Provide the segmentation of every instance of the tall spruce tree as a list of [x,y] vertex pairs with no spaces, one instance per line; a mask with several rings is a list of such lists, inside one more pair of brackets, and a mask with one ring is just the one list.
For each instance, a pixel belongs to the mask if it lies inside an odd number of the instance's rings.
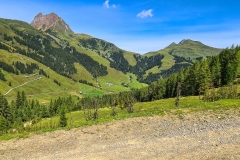
[[17,92],[16,103],[16,109],[19,109],[22,105],[22,101],[21,96],[19,91]]
[[219,56],[215,56],[211,58],[209,66],[211,71],[211,76],[212,82],[214,86],[215,87],[219,87],[221,84],[221,68],[219,60]]
[[11,112],[10,105],[9,107],[8,102],[6,98],[1,94],[0,95],[0,114],[6,121],[6,127],[9,128],[10,128],[10,127],[13,122],[13,116]]
[[197,84],[198,82],[198,89],[199,95],[203,94],[205,91],[211,87],[211,75],[210,71],[209,66],[206,60],[203,60],[200,65],[200,67],[198,71]]
[[60,127],[64,127],[67,126],[67,120],[65,110],[66,109],[62,108],[60,114],[60,119],[59,123]]
[[7,122],[5,118],[1,115],[0,116],[0,134],[2,134],[6,132],[7,128]]

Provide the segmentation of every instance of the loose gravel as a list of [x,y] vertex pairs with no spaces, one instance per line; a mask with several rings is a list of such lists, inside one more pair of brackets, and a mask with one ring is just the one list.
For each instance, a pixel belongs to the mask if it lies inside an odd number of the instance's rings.
[[98,159],[111,159],[115,160],[130,159],[135,159],[139,160],[144,159],[206,159],[240,159],[240,118],[238,114],[232,113],[225,115],[214,115],[210,113],[199,113],[197,114],[187,114],[182,117],[166,115],[162,117],[158,116],[134,118],[123,120],[81,128],[73,129],[66,131],[62,130],[38,135],[34,135],[25,139],[15,139],[0,142],[0,159],[7,160],[7,159],[26,160],[48,160],[56,159],[61,160]]

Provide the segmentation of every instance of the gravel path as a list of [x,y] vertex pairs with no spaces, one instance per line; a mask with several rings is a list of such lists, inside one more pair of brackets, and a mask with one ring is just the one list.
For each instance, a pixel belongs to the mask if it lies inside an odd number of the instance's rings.
[[176,116],[171,116],[158,117],[160,116],[148,117],[134,118],[81,128],[64,131],[63,130],[39,135],[34,135],[26,139],[16,139],[0,142],[0,159],[25,159],[48,160],[56,159],[60,160],[99,159],[120,159],[118,160],[127,159],[199,159],[240,159],[240,117],[236,115],[220,116],[211,116],[204,114],[199,114],[195,115],[185,115],[183,121]]

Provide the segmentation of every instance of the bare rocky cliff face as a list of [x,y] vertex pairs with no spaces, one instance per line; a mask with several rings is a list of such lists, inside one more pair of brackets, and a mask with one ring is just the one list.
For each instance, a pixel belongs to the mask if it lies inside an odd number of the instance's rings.
[[52,13],[44,15],[41,13],[40,13],[36,15],[34,19],[30,24],[34,27],[40,30],[45,31],[49,29],[54,32],[61,32],[74,33],[70,28],[68,24],[64,23],[66,22],[56,14],[54,13]]

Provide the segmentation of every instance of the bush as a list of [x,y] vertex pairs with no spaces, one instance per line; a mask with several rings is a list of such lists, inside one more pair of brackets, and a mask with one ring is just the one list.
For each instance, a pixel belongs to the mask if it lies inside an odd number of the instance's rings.
[[239,95],[237,90],[237,86],[233,85],[230,85],[230,86],[218,88],[219,89],[214,89],[206,91],[205,91],[203,99],[205,101],[211,102],[216,101],[220,99],[235,99],[239,98]]

